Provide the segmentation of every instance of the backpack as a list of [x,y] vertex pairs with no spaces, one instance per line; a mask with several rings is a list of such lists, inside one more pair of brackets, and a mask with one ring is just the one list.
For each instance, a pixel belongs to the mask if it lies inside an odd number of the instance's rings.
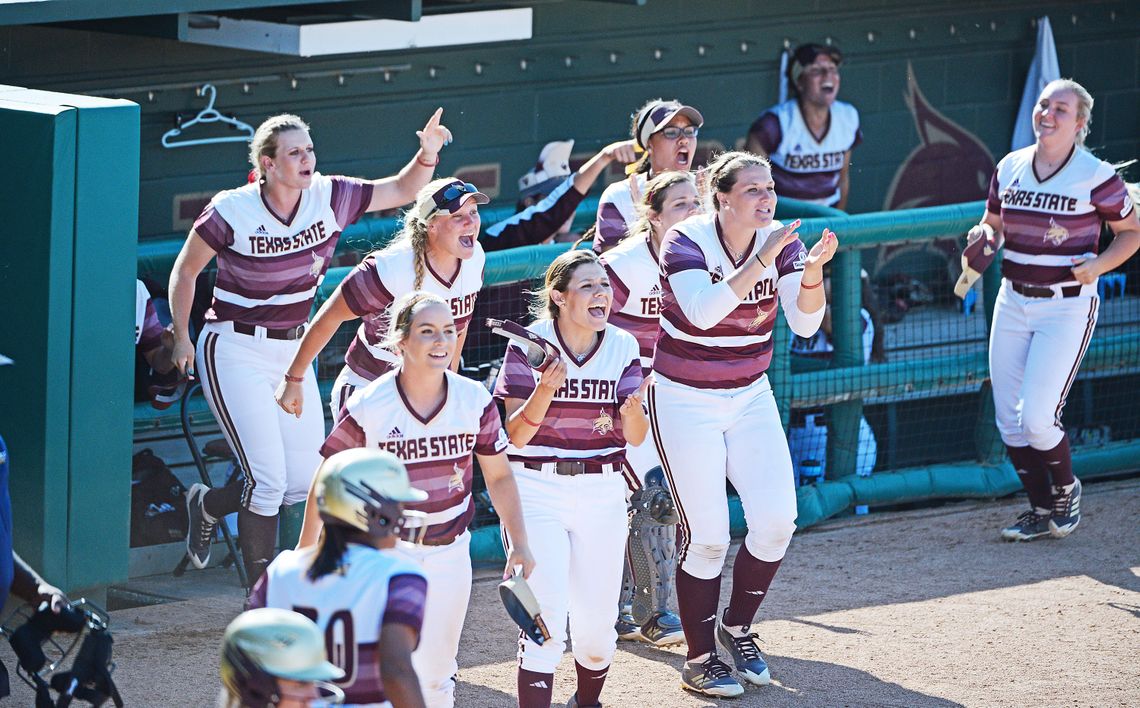
[[131,548],[184,541],[188,528],[188,516],[185,499],[187,489],[160,458],[148,447],[135,454],[132,460],[131,512],[130,527],[130,544]]

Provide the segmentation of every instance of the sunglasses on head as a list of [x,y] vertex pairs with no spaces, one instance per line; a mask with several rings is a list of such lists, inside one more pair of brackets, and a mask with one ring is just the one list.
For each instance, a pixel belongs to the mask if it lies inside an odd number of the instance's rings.
[[683,128],[673,127],[667,127],[658,132],[667,140],[678,140],[682,135],[691,139],[697,137],[699,131],[698,127],[689,125]]
[[442,207],[448,203],[458,199],[466,194],[478,193],[478,189],[472,183],[451,183],[438,191],[432,196],[437,209]]

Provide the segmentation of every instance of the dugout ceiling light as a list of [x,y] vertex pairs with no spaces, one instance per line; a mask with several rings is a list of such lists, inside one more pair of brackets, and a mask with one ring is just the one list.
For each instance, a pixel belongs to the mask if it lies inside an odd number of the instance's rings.
[[466,45],[531,39],[533,32],[533,12],[531,8],[466,11],[425,16],[416,21],[385,19],[365,19],[337,20],[330,18],[315,18],[290,22],[240,18],[207,14],[179,14],[178,19],[178,40],[185,42],[304,57],[354,53],[396,51],[434,47]]

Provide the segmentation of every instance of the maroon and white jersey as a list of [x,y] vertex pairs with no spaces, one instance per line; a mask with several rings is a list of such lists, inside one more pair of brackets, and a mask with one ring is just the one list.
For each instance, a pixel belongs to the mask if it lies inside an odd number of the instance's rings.
[[136,306],[135,329],[135,344],[144,352],[148,352],[160,346],[163,328],[157,317],[156,312],[147,289],[141,281],[136,279]]
[[217,276],[211,309],[205,317],[211,321],[237,321],[273,329],[291,328],[307,321],[319,283],[327,269],[341,232],[365,213],[372,198],[373,185],[362,180],[339,176],[326,176],[315,173],[310,188],[303,190],[294,212],[284,221],[278,218],[265,202],[258,183],[218,193],[195,222],[194,230],[217,254]]
[[1001,216],[1005,238],[1002,275],[1011,280],[1036,285],[1070,284],[1076,282],[1071,272],[1075,257],[1098,253],[1098,243],[1102,223],[1125,219],[1134,208],[1125,184],[1109,163],[1102,161],[1084,149],[1075,148],[1066,163],[1051,175],[1039,177],[1033,167],[1034,145],[1009,154],[999,162],[992,177],[987,202],[987,211]]
[[475,511],[471,498],[473,471],[472,454],[494,455],[504,451],[509,443],[497,407],[487,390],[480,384],[449,371],[445,372],[445,397],[438,409],[423,418],[411,408],[400,384],[397,370],[393,370],[363,388],[356,390],[346,403],[346,413],[333,429],[321,449],[321,455],[326,458],[347,448],[380,448],[393,453],[405,463],[412,486],[429,493],[427,501],[406,504],[406,508],[427,513],[425,540],[437,545],[448,543],[466,531]]
[[644,192],[648,177],[647,173],[638,173],[607,186],[600,198],[597,212],[596,229],[592,250],[600,254],[615,246],[627,236],[629,228],[637,219],[635,203],[639,201]]
[[715,214],[693,216],[677,225],[665,235],[660,254],[662,277],[661,329],[656,345],[653,370],[659,378],[701,389],[725,389],[745,387],[762,377],[771,362],[777,293],[792,331],[806,337],[817,331],[826,307],[815,313],[801,313],[797,304],[806,250],[799,239],[785,247],[763,274],[752,291],[741,302],[724,279],[757,253],[768,234],[783,225],[777,221],[759,230],[739,261],[733,260],[726,249]]
[[282,551],[270,565],[251,591],[249,602],[251,608],[269,607],[290,610],[309,617],[324,634],[329,661],[346,671],[344,678],[334,682],[345,691],[345,703],[352,705],[380,705],[387,701],[381,679],[379,639],[385,625],[404,624],[419,634],[423,621],[428,580],[417,564],[394,552],[353,543],[348,545],[339,570],[312,581],[307,574],[316,556],[316,547]]
[[854,106],[840,101],[834,102],[830,109],[830,122],[823,136],[817,139],[805,123],[797,99],[792,99],[771,108],[760,116],[752,126],[751,133],[757,138],[772,164],[772,172],[778,195],[831,206],[840,200],[839,181],[846,153],[858,145],[862,139],[858,113]]
[[[410,244],[401,242],[367,256],[345,279],[340,286],[347,306],[362,321],[345,355],[346,364],[355,373],[368,380],[373,380],[398,365],[399,355],[379,345],[388,335],[391,305],[398,298],[415,290],[414,254]],[[462,260],[454,273],[440,274],[426,263],[424,278],[419,289],[439,296],[449,303],[459,336],[466,331],[472,316],[476,299],[483,282],[485,254],[481,245],[476,241],[471,259]]]
[[[609,323],[599,335],[594,348],[578,362],[562,340],[555,321],[542,318],[527,327],[558,347],[567,366],[566,380],[554,396],[546,415],[531,441],[521,449],[511,444],[507,456],[514,461],[546,462],[587,459],[599,464],[624,462],[626,445],[619,408],[626,398],[637,391],[643,380],[638,343],[633,336]],[[526,400],[537,387],[541,374],[530,367],[523,350],[512,341],[508,347],[495,389],[495,397]]]
[[633,335],[639,344],[643,373],[647,374],[652,368],[653,354],[659,328],[661,287],[660,286],[660,263],[650,235],[646,234],[644,238],[628,238],[604,254],[601,260],[609,277],[613,292],[613,301],[609,318],[610,323]]

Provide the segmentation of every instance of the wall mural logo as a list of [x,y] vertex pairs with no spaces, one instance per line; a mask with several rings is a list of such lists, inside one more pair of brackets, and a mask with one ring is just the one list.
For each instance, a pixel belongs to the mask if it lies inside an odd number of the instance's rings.
[[[883,204],[884,211],[969,202],[986,198],[990,179],[995,165],[991,152],[979,138],[934,108],[921,91],[912,66],[907,62],[907,88],[902,97],[913,117],[920,142],[909,154],[896,171]],[[891,282],[899,292],[913,292],[915,296],[911,305],[929,302],[932,296],[927,286],[947,292],[958,276],[960,246],[959,239],[941,239],[917,244],[885,246],[880,250],[875,276],[878,282]],[[908,302],[898,302],[898,308],[905,312]]]

